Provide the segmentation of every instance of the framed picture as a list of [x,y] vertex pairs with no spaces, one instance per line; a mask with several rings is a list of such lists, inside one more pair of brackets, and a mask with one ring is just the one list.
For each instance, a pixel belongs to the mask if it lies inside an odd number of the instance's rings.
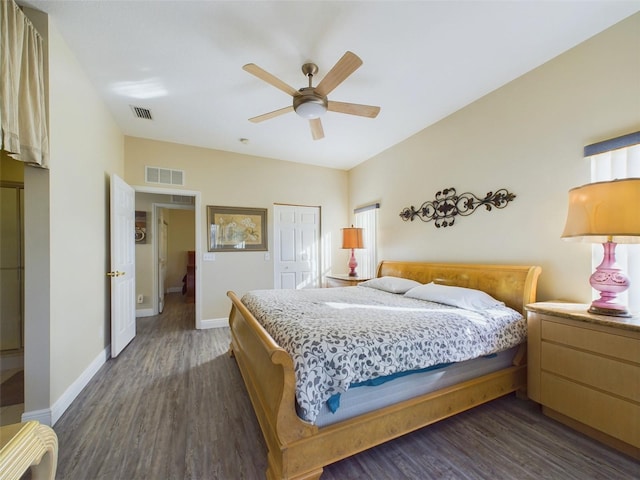
[[146,239],[147,234],[146,229],[146,217],[147,211],[135,211],[135,243],[142,244],[147,242]]
[[207,206],[208,244],[208,251],[212,252],[219,251],[264,251],[268,250],[267,233],[267,209],[217,206]]

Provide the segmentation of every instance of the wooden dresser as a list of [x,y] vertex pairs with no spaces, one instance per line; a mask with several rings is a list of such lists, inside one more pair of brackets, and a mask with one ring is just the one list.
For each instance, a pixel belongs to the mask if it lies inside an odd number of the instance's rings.
[[327,288],[340,287],[350,286],[354,286],[364,281],[369,280],[369,278],[364,278],[356,276],[354,277],[350,276],[347,274],[331,274],[325,276],[325,285]]
[[195,301],[195,251],[187,251],[187,270],[185,278],[186,282],[186,303],[194,303]]
[[539,302],[527,306],[528,316],[528,394],[531,399],[541,404],[545,414],[630,455],[640,459],[640,317],[624,318],[588,314],[588,305],[556,302]]

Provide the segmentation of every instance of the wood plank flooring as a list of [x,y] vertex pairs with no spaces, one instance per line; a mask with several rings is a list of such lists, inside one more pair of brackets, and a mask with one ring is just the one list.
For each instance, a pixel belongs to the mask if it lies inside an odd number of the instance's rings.
[[[109,360],[81,393],[54,427],[59,439],[58,480],[263,479],[266,468],[266,449],[235,361],[228,356],[229,329],[194,330],[194,306],[184,303],[181,294],[170,294],[163,315],[138,319],[138,337],[115,359]],[[536,405],[511,395],[326,467],[321,480],[375,479],[379,480],[420,479],[605,479],[610,480],[640,478],[640,463],[543,416]]]

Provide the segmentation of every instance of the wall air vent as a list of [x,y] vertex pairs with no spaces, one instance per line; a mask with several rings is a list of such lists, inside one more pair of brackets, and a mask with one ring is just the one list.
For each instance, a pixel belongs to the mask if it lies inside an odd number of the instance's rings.
[[152,120],[153,120],[152,115],[150,110],[146,108],[130,105],[131,108],[134,114],[137,118]]
[[184,171],[149,166],[145,166],[145,183],[179,186],[184,186]]
[[171,203],[185,205],[193,205],[194,203],[194,197],[186,195],[172,195],[171,198]]

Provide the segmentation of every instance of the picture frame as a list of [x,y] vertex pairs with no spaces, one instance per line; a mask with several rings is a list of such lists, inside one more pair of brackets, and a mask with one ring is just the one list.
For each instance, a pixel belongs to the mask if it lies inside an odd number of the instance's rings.
[[267,227],[267,208],[253,208],[222,206],[207,206],[208,252],[254,251],[268,251]]
[[135,244],[143,244],[147,243],[147,211],[135,211]]

